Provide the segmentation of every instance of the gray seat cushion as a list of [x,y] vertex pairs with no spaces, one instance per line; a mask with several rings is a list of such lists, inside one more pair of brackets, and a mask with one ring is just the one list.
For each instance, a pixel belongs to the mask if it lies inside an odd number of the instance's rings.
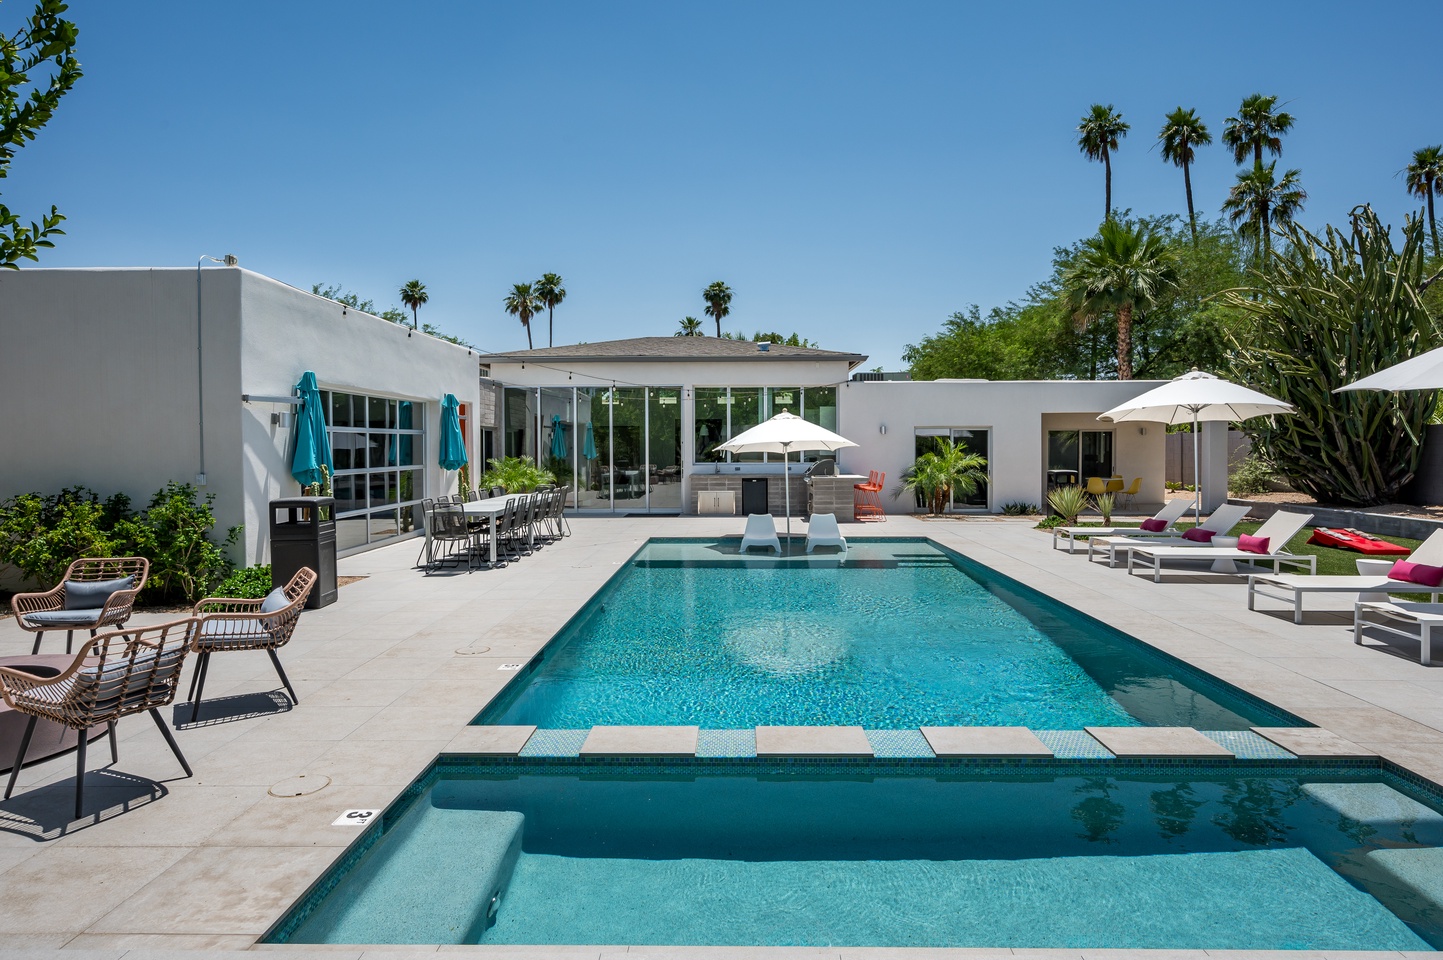
[[72,695],[78,697],[94,697],[93,708],[96,713],[107,712],[118,705],[119,709],[142,705],[164,696],[166,684],[179,672],[185,653],[184,645],[174,644],[162,651],[148,651],[137,653],[132,663],[127,657],[118,657],[107,662],[102,670],[92,666],[81,670],[73,678]]
[[264,599],[260,607],[260,613],[265,614],[274,613],[285,608],[291,602],[286,596],[283,588],[276,586]]
[[197,638],[200,649],[211,650],[220,650],[229,647],[246,647],[253,646],[257,640],[268,641],[271,636],[262,620],[254,618],[232,619],[205,618],[200,624]]
[[88,609],[68,609],[30,613],[22,618],[27,625],[68,627],[92,625],[99,620],[103,612],[102,606]]
[[64,609],[69,610],[89,609],[103,607],[112,594],[119,591],[133,589],[135,579],[128,577],[102,581],[64,581]]

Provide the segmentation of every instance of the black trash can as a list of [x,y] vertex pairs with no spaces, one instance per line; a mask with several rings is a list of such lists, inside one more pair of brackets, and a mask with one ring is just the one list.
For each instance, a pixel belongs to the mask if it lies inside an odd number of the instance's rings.
[[741,484],[742,514],[747,515],[769,513],[768,498],[768,480],[764,478],[743,478]]
[[270,543],[273,586],[283,586],[303,567],[309,567],[317,572],[318,580],[307,601],[306,608],[313,609],[329,605],[337,600],[335,500],[330,497],[293,497],[270,501]]

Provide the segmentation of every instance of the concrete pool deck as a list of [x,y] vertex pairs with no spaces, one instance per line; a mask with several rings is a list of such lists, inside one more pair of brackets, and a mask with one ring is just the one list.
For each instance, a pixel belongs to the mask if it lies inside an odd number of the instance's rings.
[[[256,951],[278,956],[348,957],[435,954],[437,948],[264,946],[254,943],[351,841],[356,828],[332,824],[344,810],[383,808],[453,740],[504,753],[526,727],[479,735],[465,728],[471,719],[648,537],[739,534],[738,518],[573,518],[574,536],[504,569],[423,576],[412,568],[417,544],[408,542],[340,561],[341,574],[366,577],[341,589],[339,603],[305,614],[282,659],[302,701],[288,709],[268,659],[255,651],[214,657],[199,722],[174,724],[195,776],[186,779],[153,725],[137,716],[120,727],[120,762],[94,748],[87,778],[87,818],[70,824],[75,757],[69,753],[24,769],[14,798],[0,803],[0,955],[155,956],[161,951]],[[1051,549],[1051,537],[1025,520],[932,521],[892,516],[886,524],[847,525],[846,536],[925,536],[980,561],[1435,782],[1443,782],[1443,670],[1420,666],[1415,645],[1353,644],[1349,598],[1321,598],[1299,626],[1288,608],[1250,613],[1240,578],[1169,574],[1161,585]],[[492,957],[943,957],[1205,956],[1202,951],[942,950],[859,948],[500,947],[442,947],[440,952]],[[33,637],[0,620],[0,656],[28,652]],[[1277,954],[1302,960],[1326,953],[1288,951]],[[162,622],[167,616],[138,615],[132,623]]]

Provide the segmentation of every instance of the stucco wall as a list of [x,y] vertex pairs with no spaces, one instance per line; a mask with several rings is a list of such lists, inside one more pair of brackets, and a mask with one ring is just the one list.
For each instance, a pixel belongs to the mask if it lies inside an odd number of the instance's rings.
[[[139,505],[168,480],[193,482],[203,467],[198,413],[197,280],[194,268],[28,269],[0,277],[0,398],[10,423],[8,452],[0,459],[0,497],[28,491],[52,492],[81,483],[103,494],[125,492]],[[266,562],[266,501],[300,491],[288,472],[295,417],[285,426],[270,423],[272,412],[294,413],[290,405],[241,402],[242,393],[288,396],[304,371],[314,370],[322,386],[426,402],[426,493],[454,490],[457,475],[438,469],[439,400],[446,391],[475,406],[480,399],[477,358],[465,349],[352,310],[241,268],[208,267],[202,271],[205,493],[214,494],[218,530],[244,524],[236,562]]]
[[[253,272],[240,271],[241,345],[240,383],[231,407],[245,438],[243,459],[246,555],[253,562],[265,562],[268,519],[265,505],[271,498],[299,494],[299,485],[291,478],[289,456],[293,448],[294,417],[287,428],[271,424],[271,413],[295,409],[288,406],[263,402],[240,403],[240,393],[287,396],[306,370],[315,372],[320,387],[425,402],[425,495],[456,492],[457,473],[438,468],[440,399],[447,392],[476,410],[481,397],[477,358],[465,348],[412,331],[405,327],[355,311]],[[468,454],[474,465],[479,454],[473,429]]]
[[[839,390],[839,423],[846,424],[842,432],[860,446],[842,451],[838,463],[846,472],[864,474],[873,469],[887,473],[883,503],[888,512],[913,512],[912,498],[893,499],[892,494],[900,475],[915,459],[915,429],[922,427],[955,427],[989,429],[990,433],[991,510],[998,511],[1010,501],[1044,504],[1045,431],[1049,429],[1109,429],[1096,415],[1160,384],[1152,381],[1110,382],[1077,381],[931,382],[884,381],[851,383]],[[1144,436],[1135,424],[1114,426],[1118,471],[1145,478],[1139,500],[1157,502],[1164,496],[1164,430],[1151,425]]]
[[847,380],[850,373],[847,361],[811,361],[770,359],[761,354],[755,359],[700,362],[694,361],[671,361],[659,362],[621,361],[606,363],[548,360],[538,363],[495,363],[491,365],[491,377],[507,386],[588,387],[615,386],[817,386],[839,384]]
[[[80,483],[104,495],[123,491],[140,506],[168,480],[193,482],[202,468],[198,406],[197,279],[195,269],[28,269],[0,276],[0,399],[7,418],[7,451],[0,459],[0,497],[31,491],[51,493]],[[220,528],[241,522],[240,422],[235,415],[240,389],[239,269],[210,267],[200,273],[204,286],[205,492],[217,494],[216,510]]]

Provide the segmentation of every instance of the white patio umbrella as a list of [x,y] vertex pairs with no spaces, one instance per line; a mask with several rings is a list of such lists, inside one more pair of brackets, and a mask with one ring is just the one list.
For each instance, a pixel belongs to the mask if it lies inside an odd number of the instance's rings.
[[1333,391],[1338,392],[1365,390],[1390,391],[1431,390],[1443,388],[1443,348],[1439,348],[1386,368]]
[[1293,406],[1253,390],[1195,369],[1137,397],[1099,416],[1099,420],[1111,422],[1143,421],[1170,424],[1191,423],[1193,431],[1194,467],[1197,486],[1195,505],[1195,520],[1200,522],[1200,506],[1203,494],[1199,458],[1199,423],[1205,421],[1240,421],[1259,416],[1293,413]]
[[783,455],[784,471],[784,485],[787,520],[787,535],[790,539],[790,487],[787,460],[790,451],[832,451],[858,445],[831,431],[789,413],[783,412],[719,445],[718,449],[734,453],[779,453]]

